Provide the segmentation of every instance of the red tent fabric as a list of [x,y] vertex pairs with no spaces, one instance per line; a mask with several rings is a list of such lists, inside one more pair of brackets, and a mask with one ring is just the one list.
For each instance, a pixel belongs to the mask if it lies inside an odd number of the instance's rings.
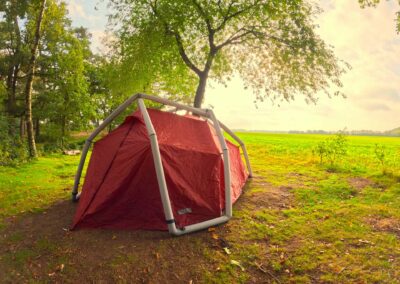
[[[72,229],[85,228],[142,229],[167,230],[153,159],[149,137],[141,113],[137,111],[126,118],[123,124],[94,144],[78,207],[72,225]],[[185,116],[149,109],[149,114],[157,135],[167,186],[177,227],[182,227],[221,216],[224,206],[224,174],[222,152],[214,129],[208,122],[193,116]],[[238,147],[227,140],[230,158],[232,202],[235,202],[240,195],[248,176],[243,164]]]

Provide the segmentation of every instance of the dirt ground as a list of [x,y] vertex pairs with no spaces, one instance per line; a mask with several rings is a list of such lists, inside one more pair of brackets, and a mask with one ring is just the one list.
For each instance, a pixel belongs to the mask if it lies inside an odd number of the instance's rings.
[[[224,243],[224,239],[238,220],[233,218],[228,225],[223,225],[211,230],[207,230],[179,237],[171,237],[168,232],[154,231],[136,231],[88,230],[68,231],[77,205],[66,199],[57,203],[44,211],[8,219],[6,229],[1,232],[0,241],[0,275],[3,283],[27,282],[33,281],[59,283],[63,282],[76,283],[112,283],[116,282],[145,283],[203,283],[205,273],[218,273],[218,264],[212,261],[212,253],[221,253]],[[284,188],[272,188],[256,177],[246,187],[242,196],[234,206],[237,209],[249,207],[285,208],[290,200],[288,190]],[[252,276],[249,282],[258,283],[269,283],[273,280],[273,276],[254,268],[249,268]],[[257,194],[257,198],[246,191],[254,185],[266,188],[261,194]],[[211,252],[211,256],[205,257],[205,250]],[[218,240],[212,237],[218,234]]]

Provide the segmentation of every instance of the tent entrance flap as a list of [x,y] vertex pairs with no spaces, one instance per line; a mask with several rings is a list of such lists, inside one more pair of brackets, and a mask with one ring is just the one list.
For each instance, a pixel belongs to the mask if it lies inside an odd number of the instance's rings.
[[[232,186],[234,186],[231,176],[232,167],[234,168],[237,163],[237,158],[232,166],[231,162],[230,151],[232,146],[228,147],[222,132],[221,128],[227,132],[240,146],[244,156],[249,177],[251,177],[252,173],[247,151],[243,142],[228,128],[217,120],[212,110],[195,108],[157,97],[143,94],[135,94],[122,104],[108,117],[103,122],[88,138],[83,148],[81,158],[75,178],[74,186],[72,192],[72,197],[73,201],[78,201],[81,195],[78,191],[79,184],[82,172],[88,152],[94,138],[128,107],[132,104],[137,101],[140,113],[143,119],[144,123],[150,143],[151,153],[156,175],[159,193],[166,224],[170,233],[174,235],[180,235],[196,231],[227,222],[232,216]],[[164,171],[162,155],[160,149],[158,137],[150,115],[145,105],[144,100],[156,102],[190,112],[211,122],[210,124],[214,129],[220,151],[219,155],[222,155],[223,175],[223,183],[224,189],[222,198],[223,202],[223,215],[207,220],[200,220],[178,228],[175,219],[179,217],[174,215],[170,197],[170,193],[167,186],[166,175]]]

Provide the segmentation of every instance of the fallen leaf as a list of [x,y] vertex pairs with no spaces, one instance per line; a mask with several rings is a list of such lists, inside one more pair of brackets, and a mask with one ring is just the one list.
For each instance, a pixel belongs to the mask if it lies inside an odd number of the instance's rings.
[[223,250],[224,250],[226,254],[230,255],[231,253],[231,251],[226,247],[224,247]]
[[117,238],[114,234],[112,237],[113,240],[117,239]]
[[219,237],[216,233],[212,233],[211,237],[216,240],[220,239],[219,238]]
[[361,239],[359,239],[358,242],[362,244],[369,244],[374,245],[374,243],[370,241]]
[[240,264],[241,263],[235,260],[230,260],[230,262],[233,266],[234,265],[238,267],[243,271],[245,271],[245,268]]
[[215,227],[210,227],[209,229],[208,227],[208,232],[212,232],[216,230]]
[[342,267],[344,268],[340,268],[337,272],[339,274],[343,272],[346,268],[347,267]]
[[63,270],[65,266],[64,264],[60,264],[57,268],[58,271],[63,271]]

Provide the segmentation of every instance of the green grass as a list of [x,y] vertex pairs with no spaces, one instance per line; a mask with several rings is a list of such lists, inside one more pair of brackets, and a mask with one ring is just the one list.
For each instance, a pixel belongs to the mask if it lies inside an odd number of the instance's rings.
[[[276,274],[282,282],[306,283],[318,281],[325,282],[383,282],[390,283],[395,279],[400,282],[400,275],[397,269],[400,255],[400,231],[396,228],[380,230],[374,229],[370,222],[389,219],[400,225],[400,139],[383,137],[348,137],[348,154],[336,162],[333,172],[329,165],[319,163],[319,158],[312,155],[312,148],[327,137],[322,135],[298,135],[241,133],[240,136],[245,142],[249,151],[256,176],[261,176],[266,183],[276,187],[287,186],[294,198],[289,209],[266,209],[256,210],[250,207],[235,213],[238,223],[235,227],[235,232],[230,235],[229,240],[242,247],[242,252],[247,250],[251,244],[263,243],[265,249],[257,255],[258,262],[262,262]],[[386,153],[385,167],[383,169],[374,152],[376,142],[384,146]],[[355,178],[369,182],[361,188],[356,188],[348,181]],[[251,194],[263,198],[263,188],[250,189]],[[234,255],[239,259],[246,263],[246,259],[238,255]],[[251,242],[243,246],[244,241]]]
[[[230,255],[206,246],[193,233],[192,238],[203,251],[204,258],[215,267],[216,271],[204,270],[204,281],[214,283],[235,283],[254,282],[254,272],[260,270],[260,264],[268,273],[263,276],[280,283],[310,283],[314,282],[329,283],[391,283],[400,281],[400,176],[400,137],[348,137],[347,155],[337,160],[334,166],[319,163],[319,159],[311,150],[320,142],[326,139],[326,135],[303,135],[238,133],[246,144],[255,176],[238,205],[234,205],[234,218],[225,226],[227,233],[222,236],[231,244]],[[51,155],[17,168],[0,168],[0,219],[26,212],[42,210],[56,200],[69,198],[75,172],[79,157]],[[21,266],[40,252],[52,252],[55,245],[43,238],[30,249],[22,250],[12,258]],[[122,263],[137,262],[137,258],[128,254],[110,259],[110,266],[118,266]],[[375,156],[375,143],[385,147],[385,163],[384,168]],[[285,193],[277,203],[286,203],[283,207],[268,200],[271,193]],[[14,234],[9,237],[8,242],[17,243],[24,239],[22,235]],[[236,260],[245,270],[235,264]]]
[[50,155],[51,156],[41,157],[37,160],[18,167],[0,167],[0,221],[6,217],[12,216],[23,213],[41,210],[56,200],[67,198],[70,194],[73,185],[73,181],[79,158],[76,156]]

